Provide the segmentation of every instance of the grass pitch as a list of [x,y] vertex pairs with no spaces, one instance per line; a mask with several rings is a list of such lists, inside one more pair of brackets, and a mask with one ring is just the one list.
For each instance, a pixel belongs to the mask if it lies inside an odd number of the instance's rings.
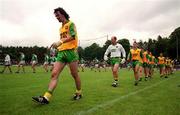
[[[119,80],[120,86],[115,88],[111,86],[113,80],[111,70],[109,70],[106,72],[95,72],[91,70],[86,68],[85,72],[79,72],[81,77],[82,85],[83,97],[81,100],[75,101],[72,100],[72,96],[75,91],[75,85],[73,80],[68,69],[66,67],[60,76],[58,85],[53,94],[53,97],[49,105],[40,105],[32,101],[31,97],[34,96],[42,95],[47,89],[50,78],[50,72],[46,73],[42,67],[37,67],[37,72],[34,74],[29,66],[26,69],[26,73],[21,73],[17,74],[15,73],[11,74],[7,72],[3,74],[0,74],[0,115],[6,115],[11,114],[15,115],[18,114],[49,115],[113,115],[180,115],[180,71],[176,71],[173,75],[170,75],[167,79],[158,77],[160,72],[156,71],[152,79],[147,81],[142,80],[138,86],[134,86],[134,81],[133,72],[123,69],[119,71]],[[16,67],[12,67],[13,71],[16,71]],[[0,66],[0,70],[2,70],[2,66]]]

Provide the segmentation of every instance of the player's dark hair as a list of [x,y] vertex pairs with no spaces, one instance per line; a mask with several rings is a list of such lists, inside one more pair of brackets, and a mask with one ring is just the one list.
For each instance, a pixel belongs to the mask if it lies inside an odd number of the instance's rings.
[[59,11],[63,16],[64,14],[64,16],[68,21],[70,17],[68,13],[67,15],[67,13],[63,8],[59,7],[55,9],[54,8],[54,13],[58,12]]

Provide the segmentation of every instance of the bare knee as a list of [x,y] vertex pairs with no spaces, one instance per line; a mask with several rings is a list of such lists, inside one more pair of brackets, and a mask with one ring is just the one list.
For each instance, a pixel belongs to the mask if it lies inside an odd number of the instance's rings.
[[56,71],[52,71],[51,75],[51,79],[57,79],[58,75],[58,72]]
[[111,71],[114,73],[112,74],[117,74],[117,71],[115,70]]

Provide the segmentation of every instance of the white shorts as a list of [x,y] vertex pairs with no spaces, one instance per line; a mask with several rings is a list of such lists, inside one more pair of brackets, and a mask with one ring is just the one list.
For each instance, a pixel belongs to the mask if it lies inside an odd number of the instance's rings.
[[84,64],[80,64],[80,67],[84,67],[86,65]]
[[21,65],[25,65],[25,61],[20,61],[19,64]]
[[49,64],[54,65],[55,62],[52,62]]
[[48,62],[44,62],[43,66],[44,65],[48,65],[49,63]]
[[99,67],[99,64],[95,64],[95,67]]
[[11,64],[11,62],[9,61],[5,61],[4,65],[6,66],[10,66]]
[[37,64],[37,61],[32,61],[32,64]]

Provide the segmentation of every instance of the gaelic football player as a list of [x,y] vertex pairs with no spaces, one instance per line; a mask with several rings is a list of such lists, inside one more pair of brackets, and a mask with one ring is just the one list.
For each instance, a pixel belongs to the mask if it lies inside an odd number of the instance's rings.
[[134,73],[135,81],[134,85],[137,86],[138,85],[139,75],[140,65],[141,67],[140,59],[143,58],[142,50],[138,48],[138,45],[135,41],[133,44],[133,48],[129,50],[131,51],[128,53],[130,53],[128,59],[128,61],[132,61],[132,65]]
[[[111,43],[112,43],[107,49],[104,55],[104,60],[107,61],[108,59],[108,57],[107,57],[110,52],[110,62],[112,69],[113,76],[114,80],[112,84],[113,87],[117,87],[118,85],[118,73],[119,65],[124,63],[125,62],[126,54],[126,53],[122,45],[118,43],[117,44],[117,40],[116,36],[112,36],[114,37],[111,37]],[[121,55],[122,53],[122,57]]]
[[52,98],[53,92],[55,89],[57,85],[59,76],[66,65],[68,64],[71,72],[71,74],[75,82],[76,88],[75,95],[74,93],[73,99],[76,100],[80,99],[82,97],[81,90],[81,82],[80,77],[78,73],[78,61],[79,57],[77,52],[78,40],[76,28],[74,23],[68,19],[70,18],[66,11],[62,8],[59,7],[59,8],[54,9],[54,14],[57,19],[62,25],[59,31],[60,31],[60,40],[59,38],[58,42],[54,42],[51,46],[58,49],[57,59],[54,65],[54,67],[51,74],[51,79],[47,90],[44,94],[43,96],[32,97],[35,101],[40,103],[43,104],[48,104],[51,98]]

